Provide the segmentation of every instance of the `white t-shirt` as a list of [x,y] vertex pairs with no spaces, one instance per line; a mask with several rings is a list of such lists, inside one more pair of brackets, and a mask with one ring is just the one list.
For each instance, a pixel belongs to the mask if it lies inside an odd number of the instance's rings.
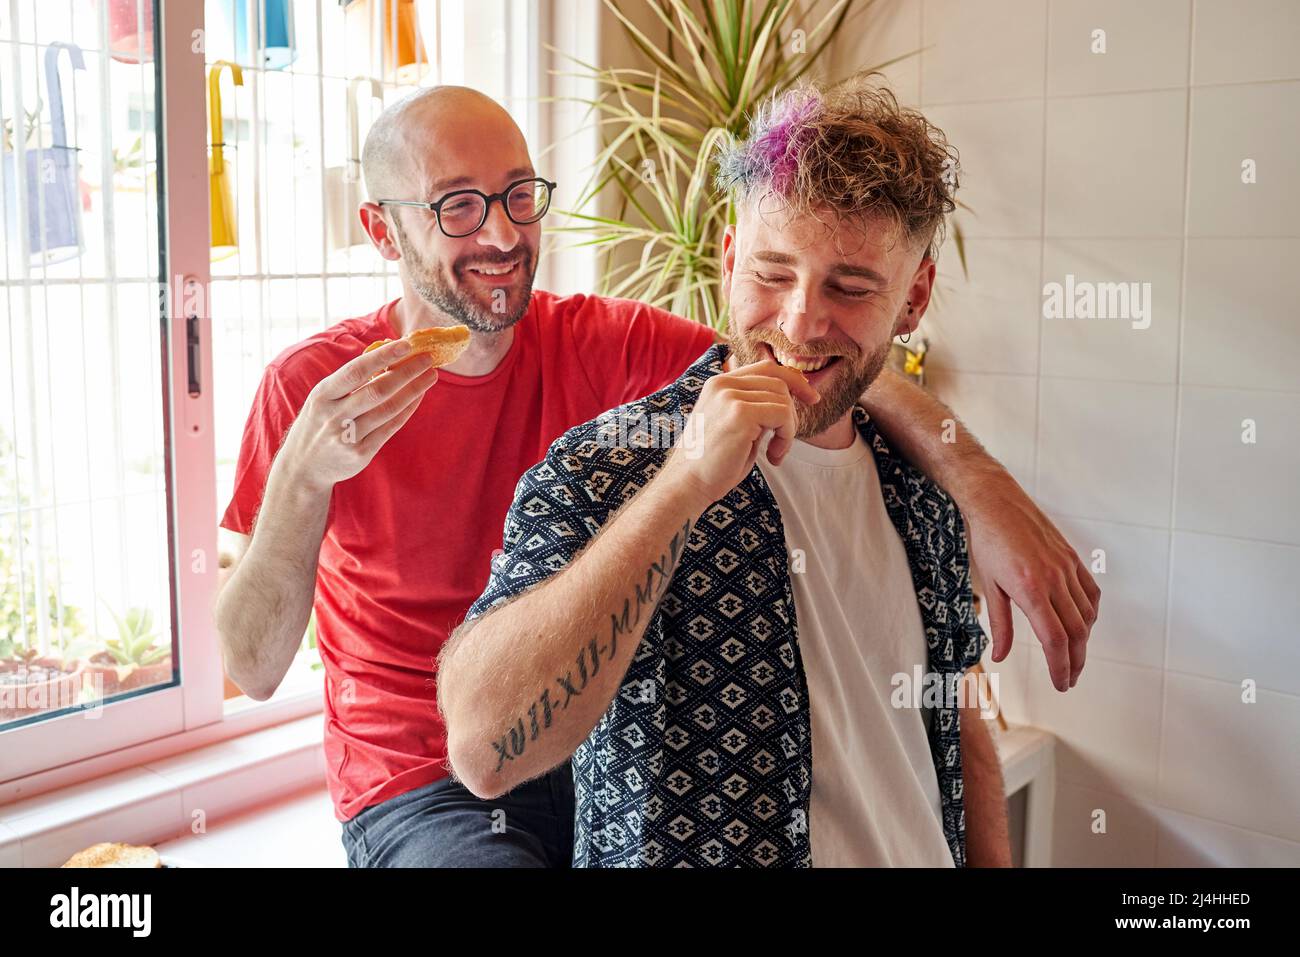
[[925,710],[916,707],[894,708],[890,701],[893,675],[927,671],[927,646],[905,549],[885,509],[874,458],[861,434],[849,449],[827,450],[797,441],[779,467],[773,467],[761,453],[757,463],[779,506],[788,548],[800,650],[808,680],[812,726],[812,783],[810,833],[813,866],[954,866],[943,830],[937,780],[927,737]]

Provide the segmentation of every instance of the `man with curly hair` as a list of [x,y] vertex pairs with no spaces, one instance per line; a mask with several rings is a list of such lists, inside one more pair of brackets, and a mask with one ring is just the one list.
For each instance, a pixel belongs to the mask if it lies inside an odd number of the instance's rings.
[[753,120],[749,137],[722,155],[718,183],[734,195],[738,216],[722,242],[722,285],[730,307],[730,342],[715,344],[670,386],[567,431],[520,481],[488,586],[442,653],[438,691],[453,771],[474,793],[489,800],[572,759],[576,806],[574,864],[593,866],[948,866],[1010,864],[1003,793],[996,752],[962,678],[987,646],[973,606],[964,522],[952,498],[888,444],[858,399],[882,370],[892,337],[914,331],[930,300],[945,216],[953,210],[955,156],[941,132],[864,76],[831,88],[805,87],[774,97]]

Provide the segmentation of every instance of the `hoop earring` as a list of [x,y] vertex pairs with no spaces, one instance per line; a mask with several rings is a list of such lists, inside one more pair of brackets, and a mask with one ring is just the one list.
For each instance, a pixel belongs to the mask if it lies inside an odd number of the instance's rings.
[[[901,342],[905,344],[909,342],[910,338],[910,332],[905,335],[900,337]],[[910,301],[907,302],[909,316],[914,310],[911,305]]]

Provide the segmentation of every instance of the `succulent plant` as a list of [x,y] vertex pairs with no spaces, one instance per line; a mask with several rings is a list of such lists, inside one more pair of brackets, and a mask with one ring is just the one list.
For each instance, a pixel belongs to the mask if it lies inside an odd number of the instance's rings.
[[159,636],[153,626],[153,615],[149,609],[134,607],[127,610],[123,617],[109,609],[117,625],[118,637],[104,641],[104,647],[119,666],[143,667],[157,663],[171,653],[170,644],[158,644]]

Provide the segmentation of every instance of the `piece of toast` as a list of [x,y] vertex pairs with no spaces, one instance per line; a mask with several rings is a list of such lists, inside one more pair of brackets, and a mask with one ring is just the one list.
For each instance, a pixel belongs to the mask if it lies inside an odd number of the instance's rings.
[[[390,369],[419,355],[429,355],[434,368],[444,366],[454,361],[464,352],[470,341],[470,329],[464,325],[447,327],[430,327],[416,330],[403,337],[412,345],[412,351],[406,356],[393,365]],[[368,352],[394,341],[387,339],[371,343],[363,352]]]
[[65,868],[162,868],[162,863],[159,854],[154,848],[147,846],[137,846],[121,843],[99,843],[77,853],[61,866]]

